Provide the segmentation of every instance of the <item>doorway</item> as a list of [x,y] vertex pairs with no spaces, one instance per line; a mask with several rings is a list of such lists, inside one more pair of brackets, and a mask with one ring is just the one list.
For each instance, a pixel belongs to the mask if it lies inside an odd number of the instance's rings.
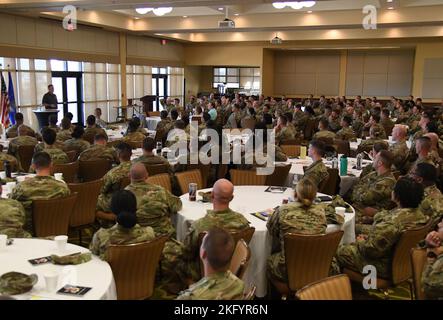
[[58,100],[59,120],[65,116],[70,111],[73,115],[72,123],[84,123],[82,92],[82,72],[54,71],[52,73],[52,83],[54,86],[54,92],[57,96]]

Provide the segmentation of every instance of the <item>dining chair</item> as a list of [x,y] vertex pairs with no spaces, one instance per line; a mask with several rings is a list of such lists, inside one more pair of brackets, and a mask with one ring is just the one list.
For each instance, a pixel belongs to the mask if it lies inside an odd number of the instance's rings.
[[84,161],[80,160],[79,163],[79,176],[82,182],[87,182],[97,180],[102,178],[112,167],[112,163],[108,160],[103,159],[101,160]]
[[34,154],[34,150],[35,146],[33,145],[20,145],[17,150],[17,154],[18,160],[22,169],[24,172],[28,172],[32,162],[32,158]]
[[414,291],[415,300],[426,300],[426,296],[423,290],[422,281],[422,274],[426,264],[427,260],[427,250],[424,248],[412,248],[410,254],[412,271],[412,275]]
[[175,174],[182,194],[184,194],[188,193],[189,185],[191,183],[196,183],[197,185],[197,189],[203,189],[203,182],[200,170],[190,170],[192,171],[188,171],[180,172]]
[[352,300],[352,295],[351,284],[348,276],[342,274],[323,279],[312,283],[297,291],[296,298],[300,300]]
[[262,185],[264,186],[266,182],[266,176],[264,175],[257,175],[255,170],[244,170],[232,169],[231,171],[230,169],[231,181],[234,186],[251,185]]
[[165,173],[161,174],[159,174],[152,176],[148,177],[148,178],[146,181],[146,182],[154,185],[158,185],[162,187],[170,192],[172,192],[171,181],[169,174]]
[[55,173],[62,173],[63,175],[63,180],[67,183],[72,183],[76,182],[78,174],[79,168],[79,163],[80,162],[76,161],[74,162],[63,164],[53,164],[53,166],[51,172],[52,176]]

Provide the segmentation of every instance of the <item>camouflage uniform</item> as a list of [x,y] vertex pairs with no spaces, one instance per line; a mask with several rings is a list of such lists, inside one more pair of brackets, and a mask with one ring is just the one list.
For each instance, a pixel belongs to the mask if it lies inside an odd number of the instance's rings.
[[383,140],[378,138],[368,138],[370,139],[362,140],[362,141],[358,147],[358,152],[364,151],[368,151],[367,152],[373,149],[374,145],[377,143],[387,143]]
[[396,180],[390,171],[379,176],[376,171],[375,171],[362,178],[353,189],[351,197],[351,202],[357,213],[357,223],[361,216],[361,210],[366,207],[372,207],[378,209],[390,209],[394,207],[391,198],[391,194],[396,183]]
[[154,230],[150,227],[142,227],[138,225],[138,224],[131,228],[125,228],[119,225],[120,224],[116,224],[109,229],[100,228],[94,235],[90,247],[91,252],[99,257],[104,260],[106,259],[106,252],[110,244],[119,245],[123,245],[139,243],[152,240],[155,238]]
[[[443,254],[439,254],[436,258],[428,258],[427,263],[423,271],[421,280],[422,282],[423,290],[427,299],[443,299]],[[428,252],[434,250],[428,249]],[[439,247],[440,251],[443,248]]]
[[420,205],[420,210],[433,221],[431,229],[437,225],[441,221],[443,217],[443,195],[435,184],[424,189],[424,197],[422,202]]
[[[19,125],[16,124],[8,128],[6,132],[6,137],[9,138],[14,138],[18,136],[18,129]],[[35,131],[31,128],[29,126],[23,125],[27,130],[27,135],[35,137]]]
[[238,300],[242,299],[244,290],[244,282],[238,278],[228,270],[229,271],[212,274],[204,278],[192,285],[186,290],[181,292],[177,298],[177,300]]
[[313,139],[314,140],[330,140],[333,142],[334,139],[336,139],[336,135],[334,132],[326,130],[322,130],[314,134]]
[[395,167],[396,170],[401,171],[402,171],[405,164],[408,156],[409,150],[405,141],[401,141],[403,142],[396,142],[392,145],[390,146],[389,150],[393,155],[394,159],[393,163]]
[[409,172],[413,171],[418,164],[423,163],[427,163],[432,165],[436,167],[437,169],[437,166],[435,162],[434,163],[433,158],[429,153],[428,156],[421,158],[420,157],[416,159],[416,161],[412,163],[409,163],[409,167],[407,171]]
[[49,155],[51,159],[53,164],[64,164],[69,163],[69,159],[66,153],[60,149],[59,148],[51,147],[47,147],[41,150],[41,151],[45,152]]
[[[45,151],[46,147],[47,148],[44,142],[41,142],[36,145],[34,149],[34,153]],[[63,142],[57,141],[50,147],[56,148],[62,150],[64,150],[64,146]]]
[[18,184],[13,190],[9,197],[20,202],[24,207],[26,214],[26,219],[25,230],[31,233],[33,229],[32,216],[32,200],[44,200],[62,198],[70,195],[70,190],[66,184],[66,183],[56,180],[50,176],[36,176],[36,177],[28,179]]
[[361,273],[365,265],[372,265],[376,267],[377,273],[377,277],[385,278],[389,278],[391,275],[392,254],[395,246],[403,232],[409,229],[416,228],[425,225],[428,220],[419,209],[415,209],[406,208],[404,209],[397,209],[388,214],[384,214],[377,219],[370,229],[367,240],[359,240],[355,243],[339,246],[336,257],[338,264],[341,268],[348,268]]
[[290,127],[286,126],[287,127],[283,127],[275,136],[275,142],[278,144],[286,140],[293,139],[295,139],[296,135],[296,132],[292,129]]
[[25,224],[25,211],[21,203],[15,200],[7,199],[0,199],[0,234],[6,234],[10,238],[27,238],[32,236],[23,229]]
[[142,132],[138,132],[138,131],[136,132],[128,133],[122,140],[122,142],[131,143],[138,143],[141,145],[143,141],[146,137]]
[[[241,165],[237,165],[237,168],[243,170],[249,170],[258,167],[262,167],[266,166],[266,163],[262,164],[258,164],[256,160],[255,153],[257,149],[253,151],[255,152],[250,153],[246,153],[242,154],[242,163]],[[270,148],[274,147],[275,149],[275,162],[286,162],[288,159],[287,155],[285,154],[280,146],[272,145],[271,143]],[[266,143],[263,147],[263,157],[266,158],[268,153],[267,150],[268,146]]]
[[375,137],[382,140],[387,139],[387,136],[385,131],[382,125],[377,123],[375,124],[373,124],[371,128],[372,128]]
[[199,271],[199,255],[198,240],[199,234],[209,230],[213,227],[217,227],[225,229],[229,231],[240,231],[249,227],[249,221],[241,214],[227,208],[226,210],[220,211],[207,210],[207,214],[202,218],[195,221],[191,225],[184,241],[184,248],[182,266],[179,266],[182,280],[183,279],[190,277],[196,281],[202,277]]
[[106,131],[103,129],[96,126],[94,127],[87,127],[84,132],[84,136],[90,136],[94,137],[98,134],[101,134],[107,137]]
[[307,122],[309,118],[309,116],[305,113],[301,111],[299,112],[295,112],[293,116],[293,122],[295,126],[298,131],[304,131]]
[[123,189],[121,185],[123,179],[129,177],[129,174],[131,166],[131,162],[129,161],[127,162],[123,162],[119,165],[110,170],[103,178],[104,182],[101,192],[98,198],[97,204],[96,211],[110,212],[110,205],[113,193],[122,189]]
[[9,154],[13,156],[17,159],[19,165],[19,169],[22,170],[20,163],[20,159],[18,155],[18,150],[19,146],[25,146],[23,145],[29,146],[33,146],[37,145],[38,142],[36,138],[28,136],[20,136],[10,140],[10,141],[8,149],[8,154]]
[[346,127],[348,128],[343,128],[339,130],[336,134],[336,137],[339,139],[347,141],[357,141],[356,136],[352,128],[350,127]]
[[101,145],[92,145],[87,149],[80,154],[79,159],[79,160],[84,161],[89,161],[106,160],[110,161],[114,163],[118,163],[118,158],[116,150],[113,148]]
[[82,139],[78,139],[72,138],[68,140],[67,140],[63,143],[64,145],[64,150],[67,152],[72,151],[76,151],[78,155],[79,154],[83,152],[89,148],[90,147],[90,143],[87,141]]
[[340,130],[341,128],[339,119],[334,119],[336,120],[329,120],[329,128],[332,130],[330,131],[336,132]]
[[303,206],[298,202],[285,205],[278,208],[271,216],[267,223],[267,228],[272,238],[272,255],[268,258],[267,265],[267,273],[273,278],[283,282],[287,282],[287,273],[285,261],[284,246],[284,235],[288,233],[293,233],[313,235],[321,234],[325,233],[327,226],[327,222],[325,214],[325,209],[323,205],[314,205],[308,208]]
[[325,180],[329,178],[329,174],[327,169],[322,160],[318,160],[305,169],[303,179],[307,178],[311,180],[317,187]]
[[144,155],[143,155],[137,158],[132,161],[133,163],[140,162],[144,164],[145,165],[158,165],[162,164],[170,166],[168,160],[161,156],[153,155],[148,155],[150,156]]
[[162,119],[161,121],[157,123],[156,130],[156,134],[162,137],[166,137],[168,132],[173,128],[173,125],[170,119]]
[[72,131],[69,129],[65,130],[62,130],[58,132],[56,137],[57,141],[64,142],[72,138]]
[[[14,156],[4,153],[5,152],[0,152],[0,162],[2,167],[3,167],[3,163],[4,161],[8,161],[10,162],[12,167],[18,168],[18,164],[19,165],[17,160]],[[4,168],[3,169],[4,171]]]
[[364,125],[364,123],[359,119],[354,119],[352,124],[352,128],[355,133],[357,137],[361,137],[362,132]]

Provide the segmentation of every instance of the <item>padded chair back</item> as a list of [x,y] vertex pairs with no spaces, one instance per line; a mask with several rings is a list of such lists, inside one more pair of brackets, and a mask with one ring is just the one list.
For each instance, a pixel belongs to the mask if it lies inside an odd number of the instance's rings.
[[217,179],[222,179],[226,177],[228,170],[228,165],[226,164],[222,164],[220,163],[217,168]]
[[149,176],[152,176],[160,174],[168,173],[168,165],[164,164],[149,165],[145,164],[145,166]]
[[231,182],[235,185],[233,186],[252,185],[265,185],[266,181],[266,176],[264,175],[257,175],[255,170],[241,170],[233,169],[229,171],[231,176]]
[[33,220],[34,233],[36,237],[44,237],[62,235],[67,235],[68,231],[70,218],[72,214],[77,197],[77,193],[72,193],[70,196],[62,198],[43,200],[33,200],[32,206]]
[[202,178],[203,188],[206,188],[208,185],[208,179],[210,175],[211,165],[212,164],[204,164],[198,163],[200,164],[191,164],[187,165],[187,171],[198,169],[200,171]]
[[300,156],[300,145],[289,145],[283,144],[280,146],[283,152],[289,157],[295,158]]
[[350,279],[347,275],[342,274],[335,276],[326,278],[313,283],[308,285],[301,289],[296,293],[296,297],[300,300],[352,300],[352,295]]
[[152,296],[154,289],[155,275],[163,249],[168,237],[164,236],[151,240],[153,241],[124,245],[110,245],[107,250],[106,255],[106,259],[111,267],[115,281],[117,290],[117,298],[120,300],[136,300],[147,299]]
[[77,197],[75,205],[69,223],[70,227],[76,227],[88,225],[93,224],[95,220],[96,209],[96,205],[99,194],[103,185],[103,179],[82,183],[72,183],[67,185],[71,191],[77,193]]
[[77,160],[78,156],[78,154],[76,150],[70,150],[72,151],[68,151],[64,152],[66,153],[68,157],[70,162],[75,162]]
[[170,192],[172,192],[171,182],[169,174],[165,173],[166,174],[158,174],[154,176],[149,177],[147,180],[148,183],[161,186],[162,187]]
[[92,145],[94,144],[94,141],[95,135],[92,131],[91,133],[85,134],[82,136],[82,139],[88,142]]
[[232,257],[230,265],[229,270],[234,274],[240,279],[242,279],[245,273],[248,266],[251,255],[250,249],[247,243],[241,238],[237,243]]
[[203,182],[200,170],[190,170],[192,171],[188,171],[180,172],[175,174],[182,194],[188,193],[189,185],[191,183],[196,183],[197,185],[197,189],[203,189]]
[[392,263],[392,281],[394,285],[396,285],[405,281],[406,281],[412,277],[412,270],[410,262],[410,253],[411,249],[417,245],[419,241],[423,240],[428,232],[430,227],[430,223],[426,224],[426,225],[419,228],[411,229],[404,231],[395,247]]
[[337,195],[340,181],[339,173],[338,169],[327,168],[329,175],[329,177],[321,182],[319,188],[319,192],[322,193],[333,196],[333,195]]
[[291,291],[295,292],[308,284],[327,277],[330,269],[331,263],[344,232],[339,231],[333,233],[317,235],[286,234],[284,237],[284,245],[286,264],[288,276],[288,284]]
[[292,166],[291,164],[286,164],[288,165],[276,165],[274,169],[274,172],[270,175],[266,176],[266,180],[265,184],[271,186],[285,186],[285,183],[287,179],[289,172]]
[[426,298],[425,294],[423,290],[421,279],[423,270],[427,261],[427,253],[426,249],[422,248],[412,248],[410,253],[411,261],[412,273],[414,290],[415,300],[425,300]]
[[73,183],[76,181],[79,169],[79,163],[80,162],[76,161],[75,162],[64,164],[54,164],[52,168],[52,173],[50,174],[58,173],[62,173],[63,175],[63,180],[67,183]]
[[21,167],[24,172],[29,172],[29,169],[31,165],[35,146],[33,145],[22,145],[20,146],[19,146],[17,151],[18,155],[18,160],[20,163]]
[[83,161],[79,160],[79,176],[83,182],[87,182],[96,180],[100,179],[111,169],[112,165],[109,160],[103,160]]

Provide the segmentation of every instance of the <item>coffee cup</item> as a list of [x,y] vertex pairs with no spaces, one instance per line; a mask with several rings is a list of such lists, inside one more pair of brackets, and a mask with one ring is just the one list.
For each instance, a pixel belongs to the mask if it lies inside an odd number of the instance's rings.
[[67,240],[68,240],[68,236],[64,235],[59,235],[54,238],[54,240],[56,244],[57,250],[60,252],[62,252],[66,250]]
[[63,173],[54,173],[54,176],[56,180],[61,181],[63,180]]
[[58,273],[54,271],[51,271],[44,274],[44,275],[46,286],[46,291],[49,292],[54,292],[57,288],[59,275]]
[[345,216],[346,208],[342,207],[336,207],[335,210],[336,214],[344,218]]

